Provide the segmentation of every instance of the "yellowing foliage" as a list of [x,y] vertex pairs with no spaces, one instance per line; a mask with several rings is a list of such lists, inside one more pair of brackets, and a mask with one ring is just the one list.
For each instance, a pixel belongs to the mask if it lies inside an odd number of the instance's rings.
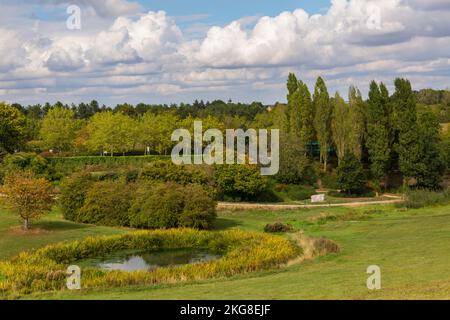
[[24,229],[29,229],[29,221],[32,219],[39,219],[41,215],[51,210],[53,202],[52,193],[52,186],[48,181],[42,178],[34,178],[31,174],[21,173],[16,173],[16,174],[5,177],[4,185],[0,190],[4,195],[4,201],[9,209],[21,217],[24,222]]
[[81,280],[82,288],[101,288],[123,286],[182,282],[232,276],[238,274],[276,267],[289,261],[300,253],[300,249],[288,240],[282,237],[253,232],[234,230],[217,232],[201,231],[190,229],[172,229],[170,230],[140,231],[117,236],[97,237],[73,242],[54,244],[30,253],[23,253],[7,262],[0,262],[0,295],[24,294],[41,291],[58,290],[64,289],[66,277],[65,271],[69,265],[76,264],[78,260],[106,255],[121,250],[159,250],[181,248],[189,249],[194,248],[200,248],[222,253],[224,255],[220,259],[203,263],[164,268],[148,271],[127,272],[123,271],[108,271],[92,268],[82,269]]

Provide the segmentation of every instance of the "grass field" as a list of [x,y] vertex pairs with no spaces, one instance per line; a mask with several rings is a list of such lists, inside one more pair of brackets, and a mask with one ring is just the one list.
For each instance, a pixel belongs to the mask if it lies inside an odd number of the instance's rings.
[[[304,230],[305,234],[316,237],[324,236],[337,242],[341,247],[341,253],[325,256],[281,269],[216,280],[188,284],[122,288],[105,291],[66,292],[34,295],[30,298],[49,299],[432,299],[448,299],[450,295],[450,206],[445,206],[407,211],[390,206],[369,206],[357,208],[320,208],[275,212],[251,211],[221,212],[216,225],[217,229],[239,228],[249,230],[261,230],[266,223],[278,221],[290,223],[298,230]],[[23,250],[53,242],[80,238],[94,234],[115,234],[124,230],[79,225],[62,221],[56,212],[35,226],[47,231],[27,237],[10,228],[18,223],[16,219],[3,211],[0,215],[0,258],[6,258]],[[382,273],[382,290],[370,292],[366,287],[366,270],[369,265],[379,265]]]
[[18,254],[19,252],[36,248],[52,243],[69,240],[81,239],[88,236],[99,235],[108,235],[117,234],[126,231],[112,228],[91,226],[78,224],[63,220],[61,216],[57,210],[46,216],[40,221],[32,224],[33,230],[25,236],[20,227],[21,223],[18,217],[12,215],[4,211],[0,210],[0,259],[6,259]]

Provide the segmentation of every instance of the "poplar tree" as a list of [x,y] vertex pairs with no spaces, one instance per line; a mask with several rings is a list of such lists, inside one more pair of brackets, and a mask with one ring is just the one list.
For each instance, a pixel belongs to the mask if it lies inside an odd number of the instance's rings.
[[418,186],[433,189],[438,189],[443,179],[443,175],[446,168],[445,156],[441,148],[440,125],[437,115],[430,111],[426,110],[418,114],[418,120],[417,125],[419,141],[420,160],[416,167],[416,177]]
[[315,138],[314,123],[314,109],[312,101],[310,92],[307,85],[301,81],[299,83],[301,104],[300,113],[301,124],[300,131],[300,138],[303,142],[305,146],[307,146],[313,143]]
[[320,161],[323,165],[324,173],[327,169],[328,159],[328,155],[331,139],[331,112],[332,110],[329,95],[324,81],[320,76],[316,82],[313,99],[313,102],[315,113],[314,125],[317,136],[317,139],[320,146]]
[[295,114],[295,109],[298,109],[298,86],[299,86],[297,78],[295,74],[294,73],[290,73],[288,77],[287,83],[287,87],[288,93],[287,98],[288,106],[286,111],[287,120],[285,124],[285,128],[284,129],[288,132],[292,131],[291,130],[291,123],[296,121],[293,118],[291,121],[291,116],[294,112]]
[[334,101],[333,106],[332,119],[331,123],[332,133],[333,140],[336,147],[336,151],[339,163],[340,164],[346,153],[349,148],[350,133],[352,124],[350,117],[350,111],[348,106],[338,92],[336,92]]
[[399,166],[404,178],[404,183],[408,182],[408,179],[416,176],[418,167],[417,166],[420,160],[420,146],[418,140],[419,138],[417,124],[417,114],[415,96],[412,90],[410,82],[407,79],[395,79],[395,92],[393,96],[393,106],[396,141],[395,148],[398,155]]
[[350,117],[351,121],[350,126],[350,135],[348,145],[350,151],[354,154],[357,159],[361,161],[362,155],[362,149],[364,133],[365,129],[364,110],[365,104],[361,95],[360,91],[355,87],[351,86],[349,90],[349,101]]
[[377,186],[386,177],[391,152],[389,145],[388,121],[385,112],[383,96],[378,85],[375,81],[372,81],[370,85],[369,98],[367,102],[366,115],[366,126],[367,134],[365,138],[366,145],[369,155],[370,165],[370,169],[373,179],[377,182]]

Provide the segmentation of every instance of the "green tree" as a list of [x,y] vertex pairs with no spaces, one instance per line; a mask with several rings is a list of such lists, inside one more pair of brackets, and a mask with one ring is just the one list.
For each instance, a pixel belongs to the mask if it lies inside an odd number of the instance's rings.
[[5,201],[9,209],[23,219],[23,228],[28,231],[30,224],[30,220],[34,219],[36,220],[40,218],[40,216],[50,211],[53,203],[52,188],[51,184],[46,180],[42,178],[36,179],[31,174],[25,173],[17,173],[6,177],[3,186],[0,190],[5,196]]
[[349,194],[356,194],[360,193],[363,187],[364,183],[364,173],[362,165],[360,161],[356,157],[352,152],[347,152],[338,167],[337,171],[337,175],[338,183],[341,189],[345,192]]
[[154,135],[155,140],[154,149],[160,154],[167,154],[170,150],[174,143],[171,140],[171,136],[174,130],[180,127],[180,120],[178,116],[173,112],[164,112],[166,113],[159,114],[154,118],[155,122],[152,130]]
[[417,126],[420,150],[420,160],[416,165],[416,177],[418,186],[431,189],[438,189],[443,178],[442,177],[446,167],[445,157],[440,146],[441,146],[440,129],[441,129],[438,118],[432,111],[424,111],[418,114],[418,119]]
[[40,130],[40,134],[43,141],[44,146],[49,149],[55,149],[59,151],[68,151],[72,149],[78,127],[74,112],[70,109],[58,106],[50,109],[45,116],[42,122],[42,126]]
[[333,108],[331,124],[332,134],[333,140],[336,147],[337,156],[340,163],[349,149],[350,140],[352,124],[350,116],[350,110],[349,106],[339,94],[337,91],[333,103]]
[[314,118],[315,114],[310,91],[309,90],[307,85],[301,81],[299,82],[300,102],[300,117],[301,121],[300,132],[300,138],[306,147],[307,146],[313,143],[315,138],[314,122]]
[[287,134],[282,132],[280,138],[280,165],[279,172],[275,178],[279,181],[285,183],[299,184],[304,183],[313,183],[315,178],[315,173],[312,169],[311,162],[306,155],[306,151],[302,141],[297,136]]
[[447,166],[447,169],[450,169],[450,129],[443,137],[441,146],[444,155],[444,159]]
[[287,131],[296,130],[291,127],[292,124],[298,122],[297,118],[291,119],[291,115],[299,115],[299,96],[298,91],[299,87],[299,83],[295,74],[291,72],[288,77],[287,84],[288,95],[287,96],[287,110],[286,117],[287,115],[286,129]]
[[414,178],[417,174],[418,165],[421,156],[417,124],[417,114],[415,96],[412,90],[410,82],[405,79],[395,79],[395,92],[393,96],[393,104],[395,132],[397,138],[395,148],[398,154],[398,158],[400,170],[404,176],[405,185],[409,178]]
[[11,153],[15,151],[23,142],[25,131],[25,117],[19,110],[4,103],[0,102],[0,155],[3,153]]
[[318,142],[320,146],[320,161],[323,165],[324,173],[327,169],[329,151],[331,140],[331,117],[332,109],[329,96],[326,85],[323,79],[319,77],[316,82],[314,94],[313,99],[314,108],[315,112],[315,121],[314,121]]
[[360,92],[355,86],[351,86],[349,90],[349,94],[350,122],[350,135],[348,144],[349,150],[357,157],[360,161],[362,157],[362,149],[365,127],[365,121],[364,117],[365,105]]
[[288,100],[289,102],[289,98],[297,91],[299,84],[299,83],[295,74],[294,73],[290,73],[288,77],[287,83],[288,95]]
[[94,151],[109,152],[112,157],[117,152],[124,153],[133,149],[136,143],[137,126],[135,120],[121,113],[103,112],[94,115],[90,120],[86,129],[88,137],[86,143],[89,150]]
[[265,177],[261,176],[259,168],[255,165],[239,165],[216,165],[214,168],[214,176],[215,184],[221,196],[228,196],[237,199],[251,200],[254,197],[263,192],[267,189],[267,180]]
[[387,93],[382,94],[380,87],[375,81],[372,81],[370,85],[369,98],[367,102],[367,107],[365,111],[366,125],[366,132],[365,141],[369,156],[371,173],[373,178],[376,182],[376,186],[379,187],[380,182],[384,180],[387,174],[391,151],[389,147],[389,124],[384,104],[386,103],[384,95]]

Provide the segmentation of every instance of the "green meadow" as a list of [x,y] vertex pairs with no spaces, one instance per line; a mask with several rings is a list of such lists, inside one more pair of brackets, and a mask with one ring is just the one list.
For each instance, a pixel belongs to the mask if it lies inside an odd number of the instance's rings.
[[[180,284],[166,285],[140,286],[102,290],[65,291],[36,294],[22,298],[43,299],[268,299],[448,299],[450,293],[450,205],[411,210],[407,210],[388,205],[351,208],[320,208],[272,212],[256,210],[252,211],[221,211],[215,225],[216,230],[237,229],[261,231],[267,223],[280,222],[291,224],[296,232],[302,232],[309,237],[325,237],[339,244],[341,252],[301,262],[293,263],[281,268],[227,278]],[[124,229],[89,226],[64,221],[56,211],[35,224],[33,233],[25,235],[19,231],[17,218],[3,211],[0,215],[0,259],[6,259],[26,250],[61,241],[81,239],[91,235],[109,235],[123,233]],[[371,265],[377,265],[381,268],[382,290],[371,291],[366,288],[367,267]]]

